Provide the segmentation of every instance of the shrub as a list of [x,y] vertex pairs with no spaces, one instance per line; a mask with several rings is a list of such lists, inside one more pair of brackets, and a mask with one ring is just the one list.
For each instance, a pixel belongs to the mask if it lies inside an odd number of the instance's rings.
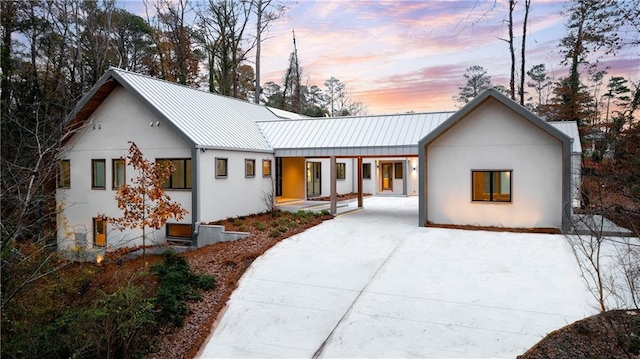
[[212,289],[215,285],[215,278],[205,275],[198,275],[192,272],[185,258],[170,250],[165,253],[164,263],[153,266],[151,271],[158,276],[158,281],[159,285],[155,302],[159,312],[158,321],[171,323],[177,326],[182,326],[187,312],[186,300],[197,300],[201,299],[198,289]]
[[266,225],[262,222],[258,221],[254,221],[253,224],[254,228],[255,228],[260,231],[264,231],[266,229]]

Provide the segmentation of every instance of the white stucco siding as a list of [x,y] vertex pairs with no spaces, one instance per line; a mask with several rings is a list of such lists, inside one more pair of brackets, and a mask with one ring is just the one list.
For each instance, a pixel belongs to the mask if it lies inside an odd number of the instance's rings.
[[[345,163],[345,179],[337,179],[336,186],[337,194],[351,193],[357,191],[357,187],[354,187],[354,173],[357,177],[357,173],[354,164],[356,160],[352,158],[336,158],[336,164],[341,163]],[[330,196],[331,192],[330,172],[330,159],[326,158],[317,159],[309,158],[308,162],[321,162],[321,196]]]
[[[263,212],[267,209],[262,194],[269,193],[272,183],[272,177],[263,177],[262,160],[271,160],[271,176],[275,176],[275,160],[273,154],[267,153],[217,150],[208,150],[199,154],[199,174],[200,222],[208,222],[241,215],[246,215]],[[216,177],[216,158],[227,158],[227,177]],[[245,177],[245,159],[255,160],[255,177]]]
[[582,169],[582,153],[572,153],[571,158],[571,162],[572,194],[572,205],[575,209],[581,206],[582,199],[581,195],[582,179],[581,173]]
[[[560,227],[562,215],[562,144],[557,140],[494,100],[490,99],[430,144],[427,151],[427,191],[428,221],[438,224],[450,224],[517,227]],[[471,202],[471,170],[512,170],[512,203],[501,203]]]
[[[58,235],[61,250],[73,244],[73,233],[77,230],[86,229],[88,246],[91,247],[93,242],[93,218],[101,214],[111,217],[122,217],[122,211],[118,209],[115,198],[116,190],[112,188],[112,160],[127,155],[129,147],[128,141],[134,141],[147,159],[153,161],[157,158],[191,158],[191,153],[187,144],[143,104],[125,91],[122,87],[117,87],[96,110],[89,119],[86,126],[67,143],[60,157],[70,160],[71,176],[71,188],[57,190],[58,203],[65,209],[59,220]],[[134,246],[142,243],[139,231],[120,232],[108,224],[107,229],[107,242],[109,246]],[[92,189],[92,159],[105,159],[105,189]],[[185,209],[191,212],[191,190],[168,190],[171,200],[180,202]],[[165,242],[165,229],[155,231],[149,230],[148,240],[160,243]],[[136,174],[131,166],[126,167],[126,177],[129,182]],[[191,223],[191,218],[189,213],[180,223]],[[156,121],[160,121],[160,125],[156,126]],[[149,126],[152,121],[155,126]]]

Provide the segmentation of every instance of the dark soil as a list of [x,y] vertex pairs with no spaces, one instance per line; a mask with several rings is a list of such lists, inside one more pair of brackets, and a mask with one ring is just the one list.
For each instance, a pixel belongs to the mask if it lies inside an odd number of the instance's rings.
[[639,358],[640,348],[640,310],[628,311],[619,310],[606,312],[578,321],[549,334],[524,354],[517,359],[578,359],[582,358],[633,359]]

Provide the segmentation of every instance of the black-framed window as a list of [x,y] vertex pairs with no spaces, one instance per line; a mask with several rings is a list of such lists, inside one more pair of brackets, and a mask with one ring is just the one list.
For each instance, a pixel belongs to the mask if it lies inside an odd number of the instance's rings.
[[71,183],[70,160],[66,159],[60,161],[60,164],[58,176],[58,188],[70,188],[71,184]]
[[192,189],[192,163],[191,159],[183,158],[178,158],[176,159],[157,159],[157,162],[161,163],[165,163],[169,162],[174,166],[174,171],[171,175],[163,184],[163,188],[168,189]]
[[484,171],[472,170],[472,201],[485,202],[511,202],[512,198],[512,170],[500,170]]
[[125,159],[120,158],[118,159],[112,159],[112,188],[117,189],[126,183],[126,163]]
[[215,161],[216,164],[215,173],[216,178],[227,178],[228,174],[228,159],[226,158],[216,158]]
[[346,177],[346,163],[337,163],[337,179],[344,180]]
[[371,163],[363,163],[362,166],[362,175],[363,179],[371,179]]
[[105,159],[92,159],[92,189],[105,189],[106,186],[105,181],[106,183],[105,177],[106,179],[105,168]]
[[165,227],[166,227],[166,237],[173,238],[191,238],[192,233],[190,224],[183,224],[167,223]]
[[250,177],[248,178],[255,177],[255,159],[245,159],[245,177]]
[[398,163],[398,162],[394,164],[394,173],[395,171],[394,177],[397,179],[402,179],[403,177],[404,168],[403,163]]
[[263,177],[271,177],[271,169],[272,161],[269,159],[264,159],[262,162],[263,173]]

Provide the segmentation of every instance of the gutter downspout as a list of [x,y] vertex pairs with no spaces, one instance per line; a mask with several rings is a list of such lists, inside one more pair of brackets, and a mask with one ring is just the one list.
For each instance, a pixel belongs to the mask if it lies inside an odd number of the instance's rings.
[[200,183],[199,170],[199,162],[200,150],[197,145],[194,145],[191,150],[192,168],[191,170],[192,174],[191,205],[192,229],[193,229],[192,236],[192,245],[195,249],[199,246],[197,240],[199,232],[200,216],[200,204],[199,187]]

